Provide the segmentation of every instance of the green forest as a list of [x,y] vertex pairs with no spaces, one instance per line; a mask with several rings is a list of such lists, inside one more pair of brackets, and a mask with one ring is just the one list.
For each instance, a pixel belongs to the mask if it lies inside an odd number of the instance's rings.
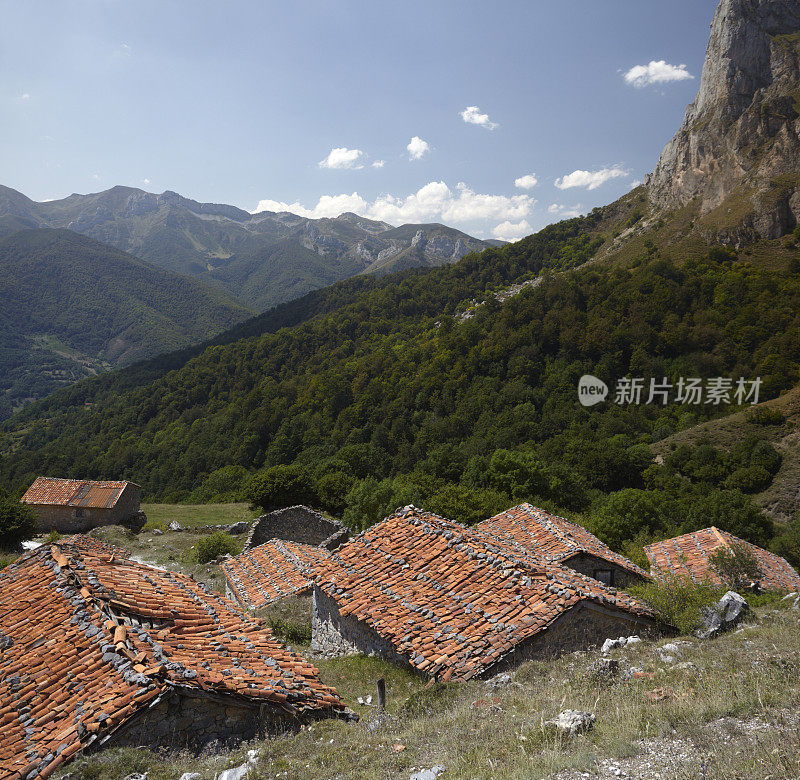
[[[149,497],[165,501],[228,500],[242,496],[263,507],[303,501],[341,515],[359,529],[403,504],[414,503],[469,524],[525,499],[582,520],[613,546],[639,558],[642,543],[714,523],[759,544],[773,544],[796,560],[797,528],[776,529],[750,498],[770,482],[780,465],[780,453],[754,436],[729,453],[707,445],[677,449],[660,464],[654,462],[650,444],[730,409],[714,405],[617,405],[612,401],[585,410],[577,401],[578,377],[589,372],[612,386],[620,377],[762,377],[762,401],[797,385],[800,360],[800,273],[755,264],[747,254],[712,248],[678,265],[653,243],[625,265],[583,265],[629,217],[617,205],[551,226],[519,243],[469,256],[453,266],[373,280],[352,280],[315,294],[313,307],[300,300],[239,327],[239,339],[190,350],[73,386],[27,409],[7,426],[1,476],[9,486],[23,486],[39,473],[134,479]],[[500,304],[491,297],[464,323],[452,316],[496,290],[542,273],[545,281]]]
[[116,249],[70,231],[41,229],[17,231],[0,240],[0,385],[0,420],[9,417],[13,409],[34,398],[39,398],[78,379],[195,342],[223,330],[248,317],[251,312],[224,293],[201,282],[153,266]]

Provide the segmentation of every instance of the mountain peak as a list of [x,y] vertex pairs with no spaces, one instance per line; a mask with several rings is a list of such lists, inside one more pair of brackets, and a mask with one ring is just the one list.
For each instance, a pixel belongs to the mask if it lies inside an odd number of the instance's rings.
[[[800,155],[800,5],[794,0],[722,0],[714,15],[698,95],[688,107],[682,126],[665,148],[653,173],[646,180],[652,202],[671,209],[698,198],[703,214],[715,208],[736,191],[748,188],[753,206],[749,225],[764,236],[780,235],[800,219],[800,183],[796,162]],[[760,195],[767,191],[773,193],[766,204]]]

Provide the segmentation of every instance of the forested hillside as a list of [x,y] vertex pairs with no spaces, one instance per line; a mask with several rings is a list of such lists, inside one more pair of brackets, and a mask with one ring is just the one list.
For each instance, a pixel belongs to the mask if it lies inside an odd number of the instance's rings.
[[65,230],[20,230],[0,239],[0,419],[9,415],[12,408],[82,378],[206,338],[249,316],[250,312],[224,293],[205,284],[158,268],[96,241]]
[[[602,405],[585,410],[577,402],[577,380],[584,372],[596,375],[612,386],[618,377],[762,377],[761,398],[773,397],[796,384],[800,349],[800,275],[792,264],[769,268],[749,254],[694,244],[693,256],[674,263],[657,227],[640,252],[626,252],[570,273],[546,275],[544,281],[501,304],[491,299],[463,324],[452,317],[471,301],[532,275],[581,265],[621,230],[639,222],[640,197],[635,193],[585,218],[560,223],[514,245],[470,256],[453,266],[376,282],[356,294],[344,288],[332,310],[285,328],[210,347],[167,372],[153,367],[139,378],[108,376],[60,392],[17,417],[7,439],[4,477],[19,485],[38,473],[133,478],[153,497],[202,500],[238,487],[257,469],[294,464],[277,472],[278,483],[292,486],[288,498],[309,500],[360,522],[411,500],[455,518],[473,521],[522,497],[573,512],[590,511],[600,524],[606,510],[605,537],[621,547],[631,539],[631,528],[612,526],[630,510],[634,529],[646,537],[707,521],[717,513],[733,531],[765,543],[773,536],[770,523],[746,497],[753,487],[737,471],[757,467],[762,481],[776,472],[775,449],[752,438],[734,452],[716,454],[726,465],[713,474],[674,463],[654,464],[649,444],[729,409],[712,405]],[[274,475],[250,485],[251,497],[268,502]],[[604,502],[629,502],[610,512]]]

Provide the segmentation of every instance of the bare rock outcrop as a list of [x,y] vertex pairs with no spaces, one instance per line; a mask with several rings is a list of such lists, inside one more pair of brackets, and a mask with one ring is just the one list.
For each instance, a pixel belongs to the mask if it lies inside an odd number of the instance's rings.
[[722,0],[715,13],[697,98],[688,106],[682,126],[665,148],[653,173],[646,179],[651,201],[658,206],[675,209],[699,198],[701,215],[710,212],[735,193],[745,201],[745,208],[740,208],[742,228],[766,237],[778,237],[800,221],[800,2],[796,0]]

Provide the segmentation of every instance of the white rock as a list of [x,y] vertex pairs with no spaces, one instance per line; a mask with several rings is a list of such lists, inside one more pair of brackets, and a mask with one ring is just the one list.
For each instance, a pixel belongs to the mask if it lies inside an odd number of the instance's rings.
[[436,765],[428,769],[423,769],[410,775],[409,780],[435,780],[446,771],[446,767],[442,765]]
[[545,725],[554,727],[562,732],[572,734],[577,734],[592,728],[596,719],[594,714],[582,711],[572,710],[565,710],[560,713],[557,718],[545,722]]
[[187,772],[182,774],[179,780],[201,780],[202,774],[195,772]]
[[236,767],[225,770],[217,776],[216,780],[242,780],[248,773],[250,769],[249,762]]

